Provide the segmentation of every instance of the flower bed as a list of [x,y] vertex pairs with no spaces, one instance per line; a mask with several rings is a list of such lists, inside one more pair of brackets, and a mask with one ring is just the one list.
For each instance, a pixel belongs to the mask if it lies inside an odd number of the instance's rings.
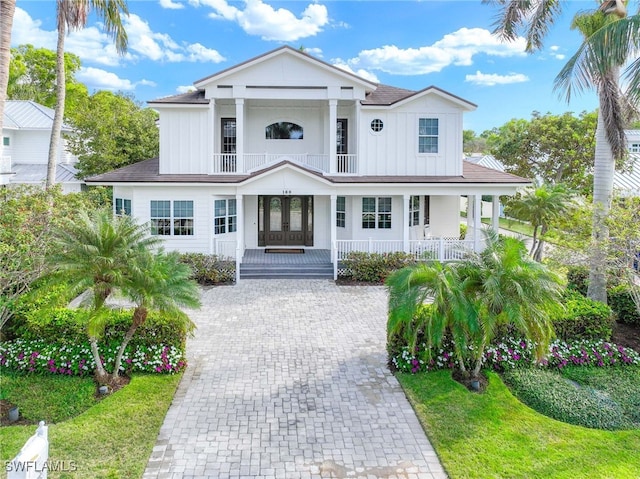
[[[640,364],[640,355],[631,349],[622,347],[609,342],[584,340],[567,343],[563,341],[555,340],[549,347],[549,355],[539,366],[561,369],[568,365],[596,366],[600,367],[617,365]],[[503,370],[532,365],[535,361],[535,345],[530,341],[509,339],[486,349],[483,362],[486,367],[495,370]],[[402,372],[416,373],[422,371],[452,368],[456,365],[453,349],[450,345],[438,349],[436,354],[432,354],[430,359],[423,343],[416,353],[412,353],[407,346],[403,348],[401,354],[391,358],[391,362],[396,369]]]
[[[18,339],[10,342],[0,343],[0,368],[6,368],[16,371],[35,373],[77,375],[81,376],[93,374],[95,365],[88,341],[73,345],[65,344],[58,344],[40,340],[30,340]],[[122,363],[121,370],[128,372],[164,373],[175,373],[184,369],[186,365],[184,351],[174,346],[159,345],[140,346],[133,352],[129,346],[125,351]],[[100,345],[100,351],[107,369],[114,364],[120,342],[112,342],[105,345]]]

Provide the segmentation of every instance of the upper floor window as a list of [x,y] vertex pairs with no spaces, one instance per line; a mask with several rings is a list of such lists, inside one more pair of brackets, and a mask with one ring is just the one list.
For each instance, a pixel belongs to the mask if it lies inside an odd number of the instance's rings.
[[384,124],[383,126],[383,121],[379,119],[374,119],[373,121],[372,119],[370,126],[372,131],[377,132],[378,132],[382,131]]
[[270,125],[265,128],[265,139],[303,139],[303,128],[299,125],[289,122],[278,122]]
[[629,152],[632,153],[640,153],[640,143],[631,143],[629,147]]
[[151,235],[173,235],[180,236],[185,235],[190,236],[194,235],[194,224],[193,201],[151,200],[150,205]]
[[392,197],[362,197],[362,229],[391,229],[391,221],[392,201]]
[[237,218],[236,199],[222,199],[214,201],[214,232],[216,235],[234,232],[237,230]]
[[10,146],[10,137],[3,137],[3,146]]
[[227,153],[232,154],[236,153],[236,145],[237,141],[236,132],[236,118],[222,118],[222,132],[221,153]]
[[125,215],[127,216],[131,216],[132,210],[132,203],[130,199],[115,198],[115,202],[114,206],[116,216],[121,216]]
[[419,121],[418,144],[419,148],[419,153],[438,153],[438,146],[439,124],[438,119],[432,118],[420,118]]
[[348,123],[346,118],[337,119],[336,143],[336,153],[340,155],[341,154],[348,154],[347,131],[347,127]]
[[338,196],[336,203],[336,226],[339,227],[344,228],[346,224],[346,198],[343,196]]

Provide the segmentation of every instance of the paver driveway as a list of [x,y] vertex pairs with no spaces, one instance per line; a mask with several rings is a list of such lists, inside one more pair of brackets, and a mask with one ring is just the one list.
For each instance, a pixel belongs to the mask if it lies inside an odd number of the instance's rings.
[[246,280],[235,286],[211,288],[203,292],[203,308],[191,315],[198,327],[195,338],[188,341],[189,365],[165,420],[144,477],[149,478],[380,478],[446,478],[436,455],[396,380],[387,369],[385,348],[386,290],[382,287],[339,287],[327,280]]

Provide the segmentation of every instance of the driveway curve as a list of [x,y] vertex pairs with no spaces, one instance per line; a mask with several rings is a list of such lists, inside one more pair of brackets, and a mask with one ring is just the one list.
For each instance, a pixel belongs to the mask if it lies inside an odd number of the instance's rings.
[[370,286],[338,286],[327,280],[245,280],[236,285],[212,288],[202,291],[203,308],[190,314],[197,326],[196,336],[188,341],[187,353],[189,365],[166,417],[144,475],[144,479],[179,478],[270,478],[276,479],[375,478],[439,479],[447,476],[397,381],[386,368],[385,331],[387,300],[386,288]]

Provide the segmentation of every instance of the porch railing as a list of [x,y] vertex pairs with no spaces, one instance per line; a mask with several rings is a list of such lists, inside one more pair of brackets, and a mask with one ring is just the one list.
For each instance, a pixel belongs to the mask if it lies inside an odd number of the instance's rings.
[[236,248],[237,244],[236,240],[220,240],[213,238],[213,244],[212,253],[221,258],[226,259],[232,259],[232,260],[236,258]]
[[[429,260],[450,261],[463,258],[466,254],[474,250],[474,240],[461,240],[457,238],[444,238],[437,238],[409,241],[409,253],[417,260]],[[367,240],[337,240],[335,244],[336,250],[336,259],[339,261],[346,259],[350,252],[357,252],[376,253],[380,254],[404,251],[404,242],[401,240],[379,240],[369,239]]]
[[[213,155],[213,161],[210,170],[210,174],[229,174],[246,173],[265,166],[285,159],[327,174],[331,171],[329,155],[304,153],[298,154],[270,153],[247,153],[242,156],[243,162],[243,168],[240,168],[238,155],[233,153],[218,153]],[[358,159],[356,154],[341,154],[336,157],[337,162],[335,171],[338,173],[356,174],[358,170]]]

